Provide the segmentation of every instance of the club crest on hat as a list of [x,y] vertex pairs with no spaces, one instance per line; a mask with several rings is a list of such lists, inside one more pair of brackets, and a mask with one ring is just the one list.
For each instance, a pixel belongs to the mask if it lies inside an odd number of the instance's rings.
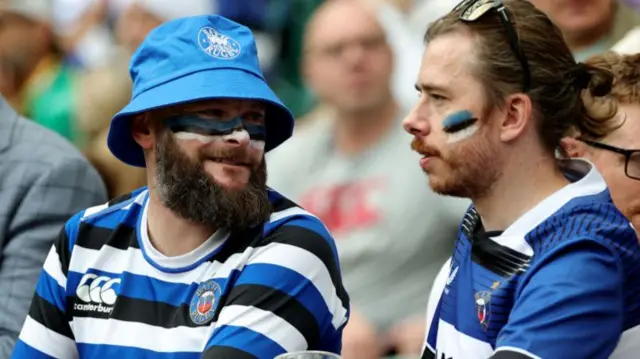
[[194,294],[190,303],[189,311],[191,320],[196,324],[199,325],[207,324],[214,316],[222,291],[220,285],[213,279],[209,279],[208,281],[202,282]]
[[217,59],[235,59],[241,52],[242,48],[239,42],[232,38],[219,32],[211,27],[204,27],[200,29],[198,36],[198,43],[202,50],[209,55]]

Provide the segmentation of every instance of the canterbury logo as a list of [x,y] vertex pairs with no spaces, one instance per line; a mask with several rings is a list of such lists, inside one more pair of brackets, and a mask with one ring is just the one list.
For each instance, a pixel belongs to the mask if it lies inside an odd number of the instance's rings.
[[84,311],[93,311],[105,313],[109,313],[113,310],[112,306],[115,304],[117,297],[117,293],[113,287],[121,282],[121,278],[112,278],[105,276],[99,276],[92,273],[88,273],[83,276],[76,290],[76,297],[87,304],[81,304],[75,303],[74,309]]

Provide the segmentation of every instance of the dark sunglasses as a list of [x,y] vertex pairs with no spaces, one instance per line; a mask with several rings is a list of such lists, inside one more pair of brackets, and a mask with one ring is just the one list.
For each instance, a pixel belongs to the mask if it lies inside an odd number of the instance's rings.
[[453,11],[460,12],[459,19],[464,22],[474,22],[486,14],[491,10],[495,10],[498,15],[507,34],[508,40],[511,48],[521,65],[524,74],[523,91],[526,92],[530,89],[531,79],[531,75],[527,59],[519,44],[519,39],[514,24],[511,20],[510,13],[501,0],[464,0],[455,7]]
[[624,149],[613,146],[599,142],[581,139],[582,142],[594,148],[600,149],[616,153],[621,155],[625,157],[625,175],[630,178],[636,180],[640,180],[640,149]]

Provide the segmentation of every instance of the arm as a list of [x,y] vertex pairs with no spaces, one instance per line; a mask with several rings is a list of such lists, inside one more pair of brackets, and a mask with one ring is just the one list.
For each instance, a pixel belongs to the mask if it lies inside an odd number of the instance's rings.
[[507,324],[499,334],[493,359],[560,358],[606,358],[613,352],[622,331],[623,319],[623,271],[614,253],[603,244],[590,240],[578,240],[565,244],[546,255],[533,267],[523,280],[521,292],[517,295],[515,304]]
[[40,359],[61,358],[79,358],[74,337],[69,324],[69,318],[66,314],[66,285],[70,255],[70,248],[68,232],[69,226],[61,231],[57,240],[48,255],[38,281],[28,314],[11,358],[19,359],[24,358]]
[[312,349],[340,353],[342,330],[347,321],[348,309],[348,298],[342,286],[339,266],[332,240],[322,224],[314,219],[301,218],[289,222],[267,237],[268,244],[256,250],[238,277],[219,316],[216,328],[207,344],[203,358],[212,359],[272,358],[282,353]]
[[20,330],[27,314],[42,267],[44,261],[58,235],[59,230],[70,217],[84,208],[106,201],[106,194],[101,180],[93,169],[87,162],[79,158],[67,160],[63,165],[54,167],[35,180],[27,191],[9,224],[7,231],[7,243],[1,256],[3,262],[0,271],[0,331],[0,358],[8,358],[14,346]]

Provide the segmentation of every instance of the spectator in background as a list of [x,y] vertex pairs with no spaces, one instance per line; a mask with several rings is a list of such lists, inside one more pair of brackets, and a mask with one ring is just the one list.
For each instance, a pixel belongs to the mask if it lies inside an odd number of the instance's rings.
[[75,126],[75,113],[74,94],[77,90],[75,73],[63,62],[64,55],[53,31],[51,20],[51,3],[46,0],[2,0],[0,6],[0,91],[18,112],[53,130],[76,144],[80,143],[82,139]]
[[615,204],[633,224],[636,229],[640,229],[640,82],[640,54],[628,55],[621,55],[614,52],[608,52],[592,57],[586,62],[595,66],[608,69],[614,74],[614,82],[612,90],[613,97],[619,102],[618,113],[612,120],[618,122],[618,128],[603,138],[591,138],[577,135],[573,138],[565,138],[562,143],[566,154],[574,158],[586,158],[593,162],[606,181]]
[[19,116],[0,95],[0,189],[0,207],[2,211],[0,215],[0,359],[6,359],[10,356],[27,313],[36,284],[46,257],[65,222],[75,213],[86,207],[103,203],[107,200],[104,187],[99,176],[77,150],[59,136]]
[[400,122],[407,112],[394,101],[390,87],[394,60],[384,32],[373,13],[359,1],[328,1],[320,7],[309,22],[305,38],[304,74],[310,87],[330,110],[316,121],[298,132],[287,142],[267,156],[270,186],[284,193],[323,220],[336,239],[344,277],[354,308],[343,337],[343,355],[345,359],[378,357],[391,349],[402,354],[418,354],[424,337],[424,307],[432,280],[451,252],[460,220],[468,202],[438,196],[430,191],[417,164],[418,158],[408,147],[409,136],[403,132]]
[[640,15],[623,3],[612,0],[577,1],[569,0],[529,0],[535,6],[548,15],[560,29],[568,45],[577,61],[582,61],[591,56],[608,50],[621,39],[631,30],[640,23]]

